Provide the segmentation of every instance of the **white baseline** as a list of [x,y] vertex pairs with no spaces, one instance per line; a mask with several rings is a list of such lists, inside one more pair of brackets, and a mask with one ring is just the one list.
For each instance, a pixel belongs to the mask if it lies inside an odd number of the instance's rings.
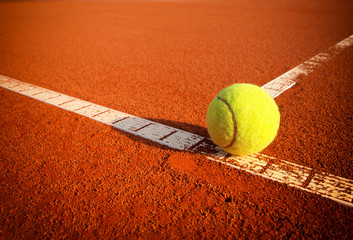
[[[327,173],[316,171],[310,168],[274,158],[260,153],[244,157],[238,157],[229,155],[216,145],[208,138],[128,114],[66,95],[43,88],[11,78],[6,76],[0,75],[0,86],[4,88],[12,91],[72,112],[79,114],[121,130],[178,150],[184,151],[188,151],[204,155],[209,159],[246,172],[289,185],[333,200],[350,207],[353,207],[353,180],[340,177]],[[274,98],[293,86],[300,75],[308,75],[316,68],[343,51],[344,49],[353,45],[353,35],[331,47],[327,52],[320,53],[277,78],[262,86],[270,95]]]

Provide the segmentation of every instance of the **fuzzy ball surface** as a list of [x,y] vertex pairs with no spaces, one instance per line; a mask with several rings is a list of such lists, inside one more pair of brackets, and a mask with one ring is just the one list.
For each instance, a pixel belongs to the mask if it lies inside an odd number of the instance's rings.
[[240,83],[242,84],[234,84],[220,91],[218,95],[213,99],[209,106],[207,114],[207,126],[208,132],[214,143],[222,148],[229,153],[240,156],[248,155],[259,152],[268,146],[275,139],[280,123],[280,115],[278,107],[273,99],[264,89],[252,84]]

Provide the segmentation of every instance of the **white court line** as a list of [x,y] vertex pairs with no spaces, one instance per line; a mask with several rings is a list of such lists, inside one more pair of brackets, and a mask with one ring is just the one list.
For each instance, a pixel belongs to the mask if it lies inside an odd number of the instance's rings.
[[314,71],[314,69],[320,66],[324,63],[329,61],[330,59],[339,54],[345,49],[353,45],[353,34],[347,38],[341,41],[324,52],[318,54],[280,76],[276,78],[261,87],[264,89],[274,98],[282,93],[296,84],[296,79],[301,75],[307,76],[309,74]]
[[[353,180],[340,177],[326,173],[317,173],[313,169],[286,161],[277,159],[260,153],[244,157],[231,156],[213,143],[210,139],[191,133],[118,111],[33,85],[6,76],[0,75],[0,86],[7,89],[72,112],[82,115],[124,131],[179,150],[193,152],[199,154],[204,155],[209,159],[243,171],[292,186],[333,200],[350,207],[353,207]],[[353,35],[352,35],[329,49],[328,52],[318,54],[307,61],[268,83],[262,87],[270,93],[272,97],[276,97],[294,85],[297,77],[301,74],[307,75],[319,66],[341,52],[346,48],[353,45]]]

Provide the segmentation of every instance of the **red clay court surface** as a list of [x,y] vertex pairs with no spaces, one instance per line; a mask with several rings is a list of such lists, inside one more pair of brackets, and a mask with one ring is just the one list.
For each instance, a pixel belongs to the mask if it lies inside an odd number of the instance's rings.
[[[0,239],[165,239],[253,238],[292,239],[353,239],[353,209],[323,197],[214,162],[201,155],[173,149],[124,132],[90,119],[4,89],[0,87],[0,159]],[[175,0],[158,2],[144,1],[106,1],[0,2],[0,74],[123,112],[206,137],[207,133],[205,116],[209,102],[221,89],[234,83],[246,82],[261,86],[353,34],[353,4],[349,1],[269,1],[207,1],[179,2]],[[281,126],[277,137],[263,154],[352,180],[353,102],[353,47],[348,47],[341,53],[314,70],[311,74],[299,78],[297,84],[276,98],[281,114]]]

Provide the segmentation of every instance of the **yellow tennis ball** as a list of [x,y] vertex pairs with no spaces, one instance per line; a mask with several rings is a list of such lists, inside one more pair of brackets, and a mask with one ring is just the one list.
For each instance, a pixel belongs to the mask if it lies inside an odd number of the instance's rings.
[[249,84],[234,84],[220,91],[218,95],[213,99],[209,106],[207,114],[207,126],[208,132],[214,143],[222,148],[227,152],[235,155],[242,156],[260,152],[270,144],[276,136],[280,123],[280,115],[278,107],[274,100],[265,90],[255,85]]

